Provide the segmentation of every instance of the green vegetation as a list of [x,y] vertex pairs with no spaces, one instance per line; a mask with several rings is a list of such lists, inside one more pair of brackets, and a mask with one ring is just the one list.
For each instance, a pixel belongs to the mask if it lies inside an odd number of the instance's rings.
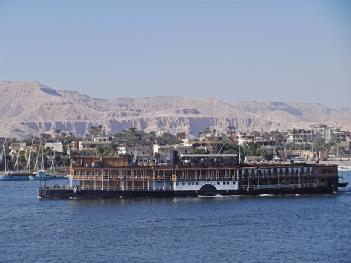
[[142,130],[139,130],[135,128],[130,128],[128,129],[123,131],[115,134],[113,139],[113,143],[117,145],[125,145],[123,146],[132,145],[152,145],[156,140],[156,136],[155,132],[153,132],[147,133]]
[[166,132],[161,135],[157,137],[157,143],[161,145],[168,145],[181,143],[182,141],[178,139],[177,138],[176,136],[170,133]]
[[208,153],[205,149],[199,148],[197,150],[196,148],[193,152],[193,154],[207,154]]
[[273,152],[270,150],[259,144],[253,143],[244,144],[243,146],[239,146],[238,144],[234,144],[227,140],[225,144],[221,146],[221,153],[228,154],[238,154],[240,149],[240,154],[242,159],[244,159],[246,155],[247,156],[260,156],[266,160],[272,160],[273,158]]
[[149,132],[149,133],[142,131],[144,130],[139,130],[135,128],[130,128],[114,135],[113,142],[114,144],[119,145],[125,145],[123,146],[130,145],[128,146],[137,145],[152,145],[156,143],[161,144],[159,145],[175,144],[183,142],[177,138],[176,136],[170,133],[166,132],[161,135],[157,136],[155,132]]

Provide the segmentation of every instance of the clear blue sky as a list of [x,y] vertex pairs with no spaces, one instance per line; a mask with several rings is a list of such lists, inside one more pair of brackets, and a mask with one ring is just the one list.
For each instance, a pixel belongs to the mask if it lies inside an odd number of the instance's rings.
[[250,100],[265,100],[295,102],[320,102],[331,106],[350,105],[351,91],[351,1],[332,0],[256,1],[247,0],[239,1],[199,1],[193,0],[127,1],[32,1],[0,0],[0,80],[37,80],[56,89],[73,89],[92,96],[105,97],[128,96],[187,95],[194,97],[218,97],[227,101]]

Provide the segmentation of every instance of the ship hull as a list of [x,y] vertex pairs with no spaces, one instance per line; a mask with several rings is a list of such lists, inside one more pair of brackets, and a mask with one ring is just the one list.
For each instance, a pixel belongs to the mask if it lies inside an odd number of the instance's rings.
[[110,190],[85,190],[81,189],[79,190],[72,188],[62,188],[64,189],[57,188],[41,187],[39,190],[39,198],[64,199],[94,199],[117,198],[161,198],[184,197],[193,197],[204,196],[208,197],[213,196],[249,196],[272,195],[303,195],[326,194],[335,194],[338,188],[331,186],[326,186],[324,187],[312,187],[300,188],[266,189],[244,190],[219,190],[206,193],[202,193],[198,191],[188,190],[181,191],[167,190],[148,191]]

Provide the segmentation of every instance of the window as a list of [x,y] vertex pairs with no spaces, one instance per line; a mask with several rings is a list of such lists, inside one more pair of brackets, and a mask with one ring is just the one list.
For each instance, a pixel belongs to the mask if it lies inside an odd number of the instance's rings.
[[196,182],[196,186],[197,185],[200,183]]
[[217,182],[217,185],[220,185],[220,182]]
[[182,185],[185,185],[185,182],[182,182]]
[[223,185],[227,184],[225,183],[227,182],[223,182]]
[[191,185],[191,182],[188,182],[188,185]]

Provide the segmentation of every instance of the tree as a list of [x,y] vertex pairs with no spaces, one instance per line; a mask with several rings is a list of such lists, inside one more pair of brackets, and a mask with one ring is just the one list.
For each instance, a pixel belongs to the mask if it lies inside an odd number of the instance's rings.
[[59,166],[66,166],[70,164],[70,158],[68,156],[64,155],[62,156],[56,156],[55,159],[55,163]]
[[197,148],[199,149],[195,149],[193,152],[193,154],[207,154],[207,151],[206,150],[202,148]]
[[156,133],[154,132],[147,133],[142,130],[139,130],[133,127],[128,129],[114,135],[113,143],[117,145],[131,145],[129,146],[138,145],[151,145],[155,143],[156,141]]
[[157,140],[158,144],[163,145],[169,145],[182,143],[182,141],[180,140],[174,135],[168,132],[166,132],[161,135],[157,137]]
[[106,134],[106,129],[102,126],[104,125],[100,125],[96,126],[91,126],[89,131],[89,135],[92,140],[95,137],[101,136],[105,136]]
[[107,145],[103,146],[98,146],[96,149],[96,154],[101,157],[106,156],[114,156],[115,154],[115,153],[112,147]]

